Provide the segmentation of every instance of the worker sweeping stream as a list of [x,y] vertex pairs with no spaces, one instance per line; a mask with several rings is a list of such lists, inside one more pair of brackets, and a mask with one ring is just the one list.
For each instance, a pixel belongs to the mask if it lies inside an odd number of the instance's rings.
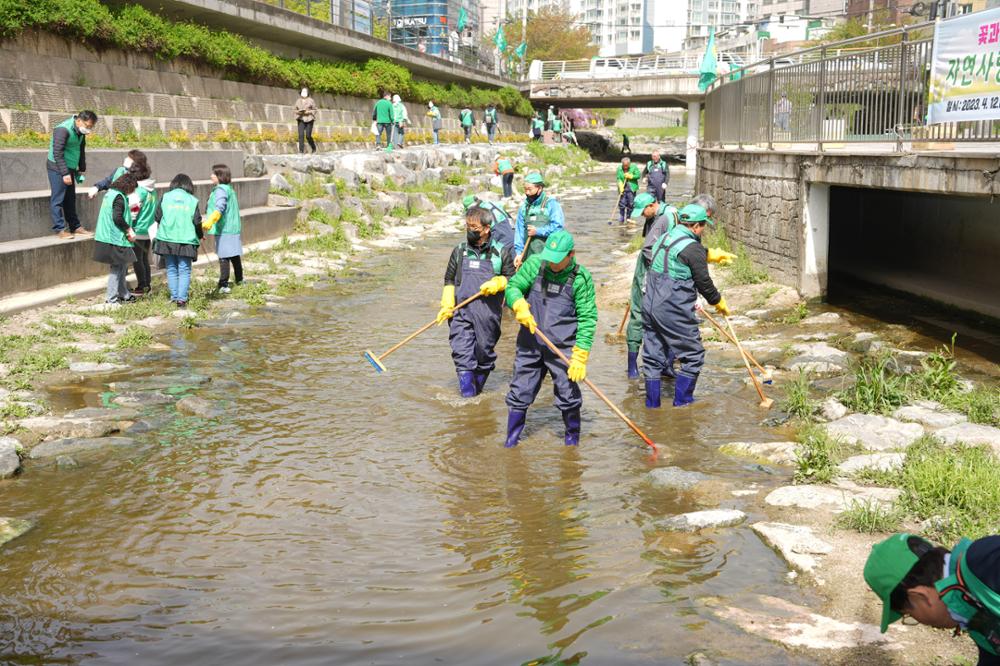
[[638,167],[631,163],[630,157],[624,157],[616,173],[619,195],[618,203],[619,223],[623,225],[632,214],[636,194],[638,190],[641,173]]
[[504,245],[513,251],[514,232],[513,219],[500,204],[479,199],[476,195],[466,195],[463,200],[463,207],[466,213],[476,206],[490,212],[492,220],[490,230],[491,239]]

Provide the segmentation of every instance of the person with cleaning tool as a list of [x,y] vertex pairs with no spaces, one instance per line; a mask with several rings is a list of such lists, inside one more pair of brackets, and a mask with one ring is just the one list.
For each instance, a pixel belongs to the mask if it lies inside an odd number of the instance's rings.
[[[517,446],[526,421],[526,412],[536,397],[546,374],[552,377],[556,406],[561,412],[565,428],[564,443],[568,446],[578,445],[581,430],[580,411],[583,398],[578,383],[586,379],[586,365],[593,342],[598,318],[593,280],[588,270],[576,262],[573,236],[565,230],[559,230],[549,236],[541,253],[528,258],[507,285],[506,300],[521,327],[517,337],[513,376],[506,402],[509,408],[505,447]],[[545,334],[557,348],[570,358],[569,367],[535,336],[536,329]]]
[[619,223],[624,224],[627,218],[631,216],[641,174],[637,166],[632,164],[629,157],[624,157],[616,173],[619,194],[618,207],[620,217]]
[[722,315],[729,316],[729,308],[714,284],[708,271],[707,251],[700,241],[708,224],[714,224],[702,206],[689,204],[680,211],[677,225],[669,232],[658,239],[652,250],[652,258],[646,277],[646,288],[642,305],[643,331],[642,353],[646,388],[646,407],[659,409],[661,402],[661,378],[669,368],[668,354],[672,353],[680,363],[680,370],[676,373],[674,407],[684,406],[694,402],[693,394],[705,355],[695,310],[699,292]]
[[476,195],[467,195],[463,200],[463,207],[466,214],[474,207],[478,207],[488,211],[492,217],[490,233],[491,239],[502,244],[513,251],[513,220],[503,207],[493,202],[481,200]]
[[665,202],[667,185],[669,181],[669,169],[666,162],[662,160],[658,151],[653,151],[650,160],[644,169],[643,175],[647,180],[647,191],[659,202]]
[[[436,319],[439,324],[451,319],[449,340],[458,377],[459,390],[462,397],[473,397],[481,393],[489,375],[495,367],[496,355],[494,349],[500,336],[503,295],[509,278],[515,274],[510,246],[493,239],[490,229],[495,220],[490,210],[472,205],[466,211],[466,240],[453,250],[446,269],[440,309]],[[463,301],[478,292],[484,295],[456,312],[455,303]]]
[[533,172],[525,176],[524,183],[525,200],[519,208],[515,224],[514,243],[515,268],[519,268],[527,258],[541,251],[547,238],[564,227],[565,217],[560,203],[544,192],[545,183],[541,173]]
[[465,106],[459,113],[460,124],[463,130],[465,143],[470,145],[471,141],[471,136],[475,120],[474,115],[471,109]]
[[953,629],[955,635],[966,631],[978,648],[978,666],[1000,666],[1000,535],[990,535],[973,541],[964,537],[950,552],[914,535],[899,533],[873,546],[864,568],[865,581],[882,602],[881,631],[885,634],[889,624],[908,617],[915,623],[941,629]]

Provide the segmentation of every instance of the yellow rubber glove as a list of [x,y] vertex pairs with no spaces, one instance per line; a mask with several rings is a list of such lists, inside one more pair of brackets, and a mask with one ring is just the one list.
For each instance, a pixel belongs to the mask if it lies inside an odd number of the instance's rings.
[[707,262],[717,263],[721,265],[727,265],[737,258],[737,255],[717,248],[708,248]]
[[717,312],[725,316],[729,316],[731,313],[729,308],[725,300],[725,298],[721,298],[719,302],[714,306]]
[[221,212],[215,211],[202,220],[202,229],[206,231],[210,230],[221,218]]
[[507,278],[503,276],[496,276],[483,283],[480,287],[480,293],[485,296],[495,295],[496,294],[504,291],[507,285]]
[[516,321],[527,328],[532,335],[537,331],[537,324],[533,316],[530,311],[530,305],[523,297],[515,302],[512,306]]
[[586,377],[586,363],[589,357],[589,351],[573,346],[572,353],[568,370],[568,378],[574,382],[582,382]]
[[453,316],[455,304],[455,285],[444,285],[440,302],[440,309],[435,320],[438,325],[442,324]]
[[620,181],[618,184],[618,188],[620,195],[624,192],[625,185],[625,181]]

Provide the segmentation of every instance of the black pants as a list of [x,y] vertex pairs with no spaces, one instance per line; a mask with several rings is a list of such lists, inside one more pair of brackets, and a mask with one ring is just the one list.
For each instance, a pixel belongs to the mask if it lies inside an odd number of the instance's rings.
[[512,185],[514,176],[513,172],[502,175],[503,197],[508,198],[513,195],[513,190]]
[[151,285],[151,271],[149,255],[151,240],[147,239],[137,239],[133,242],[136,261],[132,264],[137,281],[137,286],[140,290],[147,291]]
[[307,141],[310,146],[313,153],[316,153],[316,144],[312,137],[314,121],[306,121],[299,119],[298,122],[298,147],[299,153],[305,153],[304,140]]
[[220,288],[229,286],[230,267],[230,263],[232,263],[235,275],[235,283],[240,285],[243,281],[243,269],[240,255],[235,257],[219,259],[220,269],[220,276],[218,284]]

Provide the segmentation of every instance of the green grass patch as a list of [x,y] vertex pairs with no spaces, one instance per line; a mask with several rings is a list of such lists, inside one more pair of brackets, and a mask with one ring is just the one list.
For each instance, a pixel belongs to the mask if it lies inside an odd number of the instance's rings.
[[767,302],[773,295],[779,291],[780,287],[777,285],[769,285],[766,287],[758,291],[754,296],[749,309],[760,309],[765,307]]
[[296,181],[291,183],[292,187],[290,194],[291,197],[300,201],[311,199],[323,198],[327,196],[326,190],[323,187],[323,183],[319,178],[311,177],[299,182]]
[[887,414],[905,403],[908,397],[905,377],[896,372],[894,362],[890,354],[885,352],[860,359],[855,368],[855,382],[851,387],[836,395],[840,401],[851,410],[865,413],[880,414]]
[[800,444],[796,457],[796,469],[794,473],[794,479],[796,483],[826,483],[832,480],[837,474],[837,467],[844,452],[844,445],[830,437],[822,427],[814,424],[806,424],[799,431],[797,437]]
[[307,288],[307,284],[302,278],[295,276],[287,276],[278,283],[275,288],[275,294],[283,296],[288,296],[302,291]]
[[781,323],[788,325],[793,325],[798,323],[807,317],[809,313],[807,304],[804,302],[799,302],[787,313],[780,319]]
[[757,267],[751,259],[746,249],[742,244],[738,244],[736,251],[736,259],[730,264],[723,268],[728,269],[729,281],[731,285],[745,285],[760,284],[768,280],[768,275],[766,271]]
[[899,528],[902,518],[900,511],[891,505],[871,500],[859,501],[854,499],[849,506],[837,517],[835,523],[837,527],[869,534],[894,532]]
[[141,326],[129,326],[119,338],[116,344],[116,347],[123,350],[128,349],[137,349],[146,347],[153,342],[153,335],[145,328]]
[[644,242],[644,237],[641,232],[640,232],[633,236],[626,248],[626,253],[635,253],[641,250],[643,246]]
[[971,422],[985,425],[1000,426],[1000,389],[993,387],[977,387],[969,391],[964,391],[957,392],[944,398],[943,403],[948,407],[965,413]]
[[359,219],[354,223],[358,233],[359,238],[366,239],[373,239],[380,238],[384,233],[384,229],[381,220],[376,218],[367,223],[363,220]]
[[804,419],[809,419],[817,412],[819,405],[810,395],[810,386],[808,373],[800,371],[797,376],[785,384],[785,398],[781,404],[781,408],[792,416]]
[[270,289],[266,283],[262,282],[244,282],[245,283],[233,287],[231,294],[233,297],[244,301],[250,305],[256,307],[263,306],[266,302],[266,297]]

